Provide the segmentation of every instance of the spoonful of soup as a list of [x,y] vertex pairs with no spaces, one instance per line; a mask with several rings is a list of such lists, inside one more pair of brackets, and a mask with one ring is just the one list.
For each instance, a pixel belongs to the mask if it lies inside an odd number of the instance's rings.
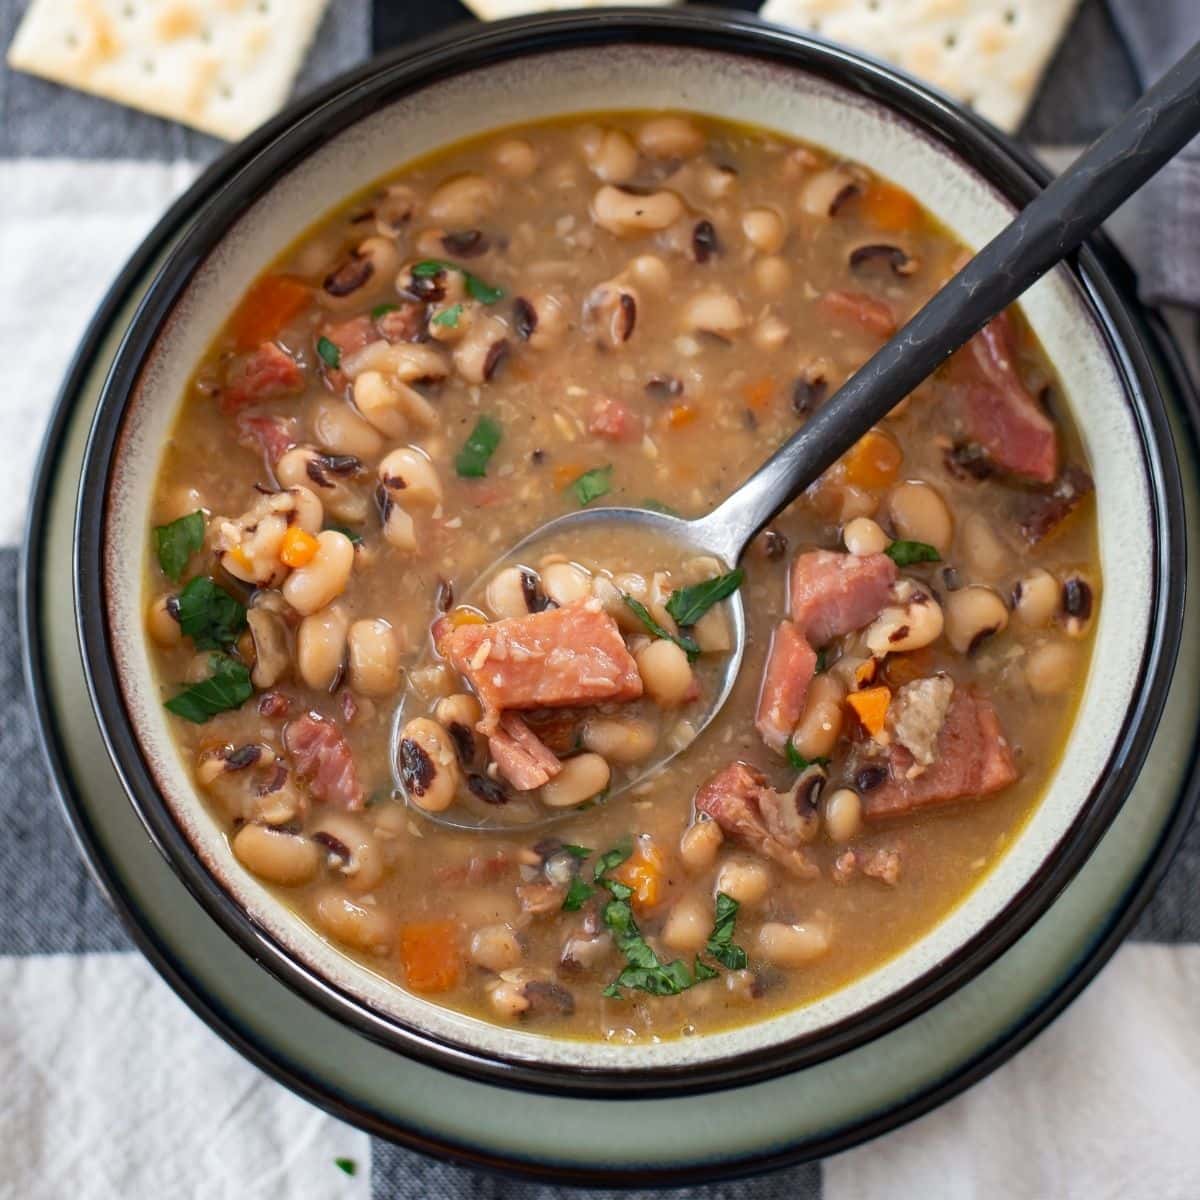
[[[542,525],[491,566],[434,626],[427,661],[436,666],[438,685],[421,686],[428,673],[417,667],[396,716],[391,748],[396,784],[411,806],[439,824],[487,831],[549,823],[587,806],[638,789],[701,735],[724,705],[738,677],[746,647],[743,552],[765,525],[867,434],[956,350],[983,329],[990,370],[1002,376],[1010,367],[1003,329],[993,319],[1079,244],[1200,130],[1200,47],[1194,49],[947,283],[773,455],[714,510],[696,519],[635,507],[581,508]],[[921,549],[917,544],[899,542],[844,556],[818,551],[806,556],[804,578],[793,575],[790,618],[776,632],[755,722],[767,743],[802,767],[790,738],[823,642],[862,624],[892,600],[890,619],[866,635],[887,641],[880,653],[915,638],[936,608],[894,594],[897,563]],[[1034,478],[1055,478],[1053,428],[1027,391],[998,387],[980,418],[997,460],[1021,458]]]

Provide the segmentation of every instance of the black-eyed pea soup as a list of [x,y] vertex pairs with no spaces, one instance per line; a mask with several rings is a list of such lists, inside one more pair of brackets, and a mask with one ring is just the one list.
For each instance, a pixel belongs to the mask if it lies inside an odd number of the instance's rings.
[[[240,861],[332,942],[402,987],[471,1013],[549,1033],[622,1040],[706,1032],[803,1004],[881,964],[940,921],[998,861],[1037,801],[1063,747],[1086,671],[1099,590],[1091,482],[1050,366],[1015,311],[993,322],[760,535],[739,569],[628,532],[555,541],[489,572],[503,553],[546,520],[577,507],[614,503],[702,515],[820,406],[945,279],[964,252],[909,196],[857,165],[761,131],[680,115],[609,114],[490,134],[409,166],[321,221],[252,286],[197,371],[163,460],[151,531],[146,620],[180,747]],[[742,671],[717,721],[696,734],[729,658],[731,593],[743,600],[749,637]],[[457,805],[506,825],[498,834],[445,829],[424,818]],[[636,782],[647,764],[679,750],[662,772]]]

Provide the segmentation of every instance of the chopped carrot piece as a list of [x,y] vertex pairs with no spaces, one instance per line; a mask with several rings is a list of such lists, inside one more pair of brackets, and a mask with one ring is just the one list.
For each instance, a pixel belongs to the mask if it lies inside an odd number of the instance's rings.
[[847,696],[847,702],[854,711],[863,725],[873,736],[877,736],[883,731],[892,691],[883,685],[852,693]]
[[699,410],[693,405],[686,403],[679,403],[671,406],[665,415],[665,424],[670,429],[679,429],[691,424],[699,417]]
[[576,480],[586,469],[585,465],[575,462],[556,465],[553,471],[554,484],[557,490],[563,490]]
[[920,220],[920,210],[915,200],[906,192],[891,184],[877,181],[857,200],[857,210],[865,222],[874,227],[886,232],[901,232],[914,230]]
[[855,681],[860,688],[874,681],[878,671],[879,661],[873,657],[862,662],[855,670]]
[[288,528],[284,536],[280,553],[281,560],[287,567],[298,568],[308,564],[316,554],[318,547],[318,540],[312,535],[295,525]]
[[747,384],[743,387],[742,392],[746,405],[755,412],[761,413],[768,408],[775,392],[775,384],[773,379],[769,377],[762,377]]
[[400,958],[407,986],[413,991],[425,993],[445,992],[456,986],[462,977],[464,967],[457,923],[447,920],[408,923],[401,927],[399,937]]
[[228,552],[231,558],[242,568],[247,571],[251,570],[252,565],[248,557],[243,549],[240,545],[235,545]]
[[895,441],[886,434],[872,429],[852,447],[842,460],[845,468],[845,483],[868,490],[882,489],[893,483],[897,477],[903,458],[903,453]]
[[610,876],[634,890],[631,899],[632,908],[639,914],[654,908],[662,901],[665,881],[665,863],[661,853],[652,843],[640,838],[636,849],[629,859],[610,872]]
[[464,605],[459,605],[453,609],[449,615],[450,627],[456,628],[461,626],[487,624],[487,617],[477,609]]
[[311,288],[297,280],[281,275],[268,275],[258,280],[242,300],[228,324],[238,350],[250,350],[275,338],[283,327],[305,307],[311,297]]

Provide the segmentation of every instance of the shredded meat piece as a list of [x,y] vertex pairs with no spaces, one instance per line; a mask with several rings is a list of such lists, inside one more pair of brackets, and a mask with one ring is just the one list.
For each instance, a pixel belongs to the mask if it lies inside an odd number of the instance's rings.
[[1055,532],[1062,524],[1094,490],[1094,482],[1087,470],[1070,463],[1062,472],[1048,491],[1036,494],[1027,501],[1018,523],[1022,534],[1029,543],[1036,544]]
[[835,290],[824,293],[819,303],[827,315],[844,324],[854,324],[882,339],[890,338],[897,328],[896,319],[889,305],[885,302],[861,292],[844,290]]
[[941,674],[908,682],[898,690],[888,709],[888,722],[897,741],[909,751],[916,763],[927,767],[935,761],[938,738],[946,718],[954,691],[954,682],[948,675]]
[[267,398],[297,393],[303,389],[304,376],[300,365],[285,351],[273,342],[264,342],[258,349],[233,359],[226,371],[224,384],[219,393],[218,406],[224,414],[231,414]]
[[899,850],[892,848],[878,848],[870,853],[862,864],[862,870],[865,875],[877,879],[890,886],[894,886],[898,883],[901,872],[901,856]]
[[512,713],[505,713],[500,718],[498,727],[489,737],[489,751],[498,771],[518,791],[532,790],[545,784],[562,770],[562,763],[538,738],[521,718]]
[[639,440],[643,432],[643,422],[641,417],[622,401],[606,397],[599,397],[593,402],[588,427],[589,433],[612,442],[627,442]]
[[298,443],[295,420],[273,415],[261,415],[242,412],[237,415],[236,422],[239,443],[251,449],[255,449],[262,453],[266,463],[272,467],[286,451]]
[[297,774],[306,781],[313,796],[319,801],[334,804],[351,811],[362,809],[364,793],[349,745],[334,721],[314,712],[309,712],[288,723],[284,731],[284,744],[295,763]]
[[523,914],[540,915],[560,911],[566,892],[566,888],[547,882],[530,882],[517,885],[516,894]]

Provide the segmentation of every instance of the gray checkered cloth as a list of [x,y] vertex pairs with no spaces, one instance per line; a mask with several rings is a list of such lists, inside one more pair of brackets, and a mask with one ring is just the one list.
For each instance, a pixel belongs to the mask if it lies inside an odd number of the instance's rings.
[[[22,684],[15,604],[16,558],[22,507],[11,500],[0,516],[0,794],[7,829],[0,841],[0,994],[0,1146],[0,1197],[153,1200],[162,1196],[477,1197],[495,1200],[550,1200],[572,1189],[502,1181],[430,1160],[365,1136],[304,1104],[230,1053],[149,972],[89,879],[54,803]],[[888,1138],[835,1159],[746,1182],[665,1193],[714,1200],[917,1195],[939,1197],[1200,1195],[1200,1151],[1174,1143],[1181,1127],[1160,1111],[1200,1112],[1199,1023],[1192,1000],[1200,983],[1200,908],[1193,901],[1200,872],[1200,839],[1195,830],[1127,946],[1073,1011],[1010,1065],[957,1101]],[[0,335],[18,428],[30,431],[0,451],[0,470],[24,486],[62,367],[95,301],[137,239],[220,143],[175,125],[0,69]],[[1121,113],[1140,88],[1200,33],[1200,0],[1128,1],[1113,19],[1101,0],[1085,0],[1023,132],[1037,146],[1073,146],[1087,141]],[[1195,304],[1200,276],[1200,198],[1194,157],[1175,164],[1126,219],[1148,299]],[[301,89],[365,57],[372,49],[368,0],[336,0],[301,80]],[[1077,1060],[1122,1023],[1135,1028],[1084,1094],[1064,1094],[1064,1080],[1078,1080]],[[190,1083],[147,1103],[144,1093],[184,1057]],[[1191,1064],[1163,1079],[1140,1072],[1165,1046]],[[0,0],[0,44],[8,45],[23,0]],[[81,273],[74,289],[42,267],[47,257]],[[337,1154],[357,1159],[361,1170],[350,1180],[332,1165]],[[109,1123],[125,1135],[77,1141]],[[156,1041],[144,1029],[161,1025],[170,1033]],[[103,244],[110,209],[114,244]],[[109,1057],[88,1056],[96,1039]]]

